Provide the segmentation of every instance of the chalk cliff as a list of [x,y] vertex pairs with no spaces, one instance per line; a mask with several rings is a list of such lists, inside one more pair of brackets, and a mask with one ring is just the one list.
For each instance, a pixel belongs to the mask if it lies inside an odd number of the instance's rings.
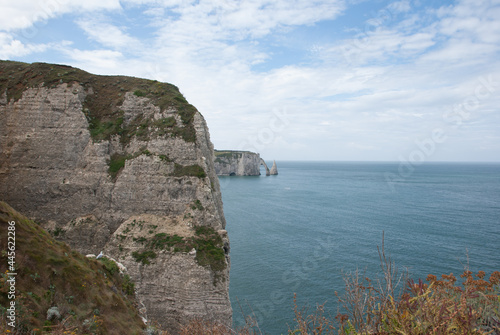
[[277,164],[276,166],[276,161],[273,161],[273,164],[270,170],[270,175],[278,175]]
[[216,150],[214,163],[216,174],[222,176],[229,176],[233,175],[242,176],[256,176],[260,175],[260,169],[261,159],[259,154],[247,151],[222,151]]
[[97,253],[102,250],[126,266],[136,283],[136,295],[144,306],[145,315],[175,333],[183,323],[194,317],[209,317],[227,325],[231,324],[231,310],[228,293],[229,279],[229,242],[226,231],[219,184],[214,167],[214,152],[206,123],[202,115],[186,101],[175,86],[150,80],[119,76],[97,76],[71,67],[38,63],[30,64],[0,61],[0,198],[31,217],[82,253]]
[[214,164],[216,175],[221,176],[260,176],[260,166],[263,165],[266,171],[266,176],[274,175],[278,175],[276,161],[273,162],[273,167],[269,169],[265,161],[260,156],[260,154],[247,151],[224,150],[215,150],[215,157]]

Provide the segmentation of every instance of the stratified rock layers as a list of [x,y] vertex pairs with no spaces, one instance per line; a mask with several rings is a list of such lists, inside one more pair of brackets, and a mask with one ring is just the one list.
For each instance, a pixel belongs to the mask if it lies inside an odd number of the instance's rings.
[[[205,120],[198,111],[186,115],[183,104],[159,105],[141,91],[130,89],[130,82],[157,89],[154,93],[163,99],[160,83],[134,78],[93,76],[76,69],[54,65],[30,65],[0,61],[0,199],[32,217],[48,229],[59,232],[58,237],[83,253],[98,253],[102,250],[126,266],[135,282],[137,296],[146,309],[146,315],[174,333],[193,317],[206,317],[230,325],[232,312],[229,299],[229,249],[218,179],[215,172],[213,148]],[[132,253],[145,250],[145,242],[160,234],[190,237],[197,226],[210,227],[222,237],[226,255],[222,269],[217,270],[198,264],[194,254],[166,247],[155,251],[155,257],[141,263]],[[116,79],[116,89],[105,94],[116,94],[116,105],[99,105],[112,110],[118,117],[99,120],[92,116],[102,112],[91,109],[98,105],[88,103],[103,97],[101,90],[113,85]],[[17,67],[24,72],[25,81],[16,86],[6,78]],[[47,85],[48,75],[64,79]],[[27,85],[34,77],[45,80],[34,86]],[[19,89],[19,85],[26,85],[15,97],[12,92]],[[178,91],[175,99],[185,102]],[[105,136],[106,132],[113,127],[117,130]],[[78,77],[84,73],[86,81]]]

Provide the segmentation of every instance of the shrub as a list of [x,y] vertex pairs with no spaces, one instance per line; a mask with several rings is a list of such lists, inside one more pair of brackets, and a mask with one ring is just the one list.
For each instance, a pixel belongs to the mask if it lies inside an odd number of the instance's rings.
[[119,268],[117,264],[112,260],[106,257],[103,257],[97,260],[100,262],[101,262],[106,270],[111,276],[115,274],[115,273],[119,273]]
[[176,125],[176,121],[174,117],[172,115],[171,117],[163,118],[160,119],[155,122],[155,126],[159,127],[159,128],[172,127]]
[[113,120],[107,121],[102,121],[98,119],[91,119],[89,122],[89,129],[91,137],[94,141],[109,140],[111,136],[116,134],[121,135],[123,131],[122,126],[124,119],[122,115]]
[[173,176],[178,177],[187,176],[191,176],[201,178],[205,178],[206,174],[202,167],[198,166],[200,165],[195,165],[185,166],[175,163],[174,169]]
[[59,227],[57,227],[57,229],[56,227],[52,233],[53,236],[58,237],[60,235],[64,235],[65,231],[65,230]]
[[108,172],[112,178],[112,180],[116,178],[119,172],[125,165],[126,160],[131,158],[130,156],[126,155],[115,154],[111,156],[111,158],[109,164]]
[[196,210],[196,209],[201,210],[205,209],[204,208],[203,205],[202,205],[200,200],[197,199],[191,206],[191,209]]
[[314,313],[308,315],[305,309],[299,309],[294,298],[296,327],[289,329],[289,334],[342,334],[361,335],[378,334],[382,335],[403,334],[434,334],[438,335],[457,334],[498,334],[500,330],[500,272],[494,271],[486,282],[484,271],[479,271],[475,276],[467,268],[462,275],[462,284],[457,284],[458,280],[453,274],[442,275],[440,281],[433,274],[427,277],[428,284],[420,280],[416,282],[406,277],[406,273],[399,275],[397,269],[391,259],[386,257],[383,245],[379,252],[383,277],[373,281],[357,271],[344,276],[345,290],[342,296],[336,292],[342,312],[337,314],[335,320],[324,317],[323,305],[319,305]]
[[149,265],[150,263],[150,259],[154,259],[157,256],[155,252],[151,250],[145,250],[147,251],[139,252],[141,253],[135,251],[131,253],[136,262],[139,262],[143,264],[144,265]]
[[[381,263],[384,275],[384,279],[373,284],[369,278],[361,277],[356,273],[345,277],[346,289],[343,296],[337,295],[340,303],[346,313],[337,315],[340,333],[359,334],[487,334],[500,331],[500,272],[496,271],[490,276],[489,281],[484,280],[485,273],[480,270],[475,279],[471,271],[466,268],[461,276],[463,280],[462,284],[457,284],[457,278],[452,274],[442,276],[440,281],[433,274],[427,277],[428,285],[421,280],[417,282],[410,279],[400,280],[406,276],[398,277],[393,262],[386,258],[382,246],[381,257]],[[406,283],[401,291],[396,289],[401,282]]]
[[183,238],[175,234],[173,235],[168,235],[165,233],[158,233],[148,242],[147,246],[151,248],[160,249],[170,249],[171,247],[175,247],[181,250],[185,251],[186,249],[185,245],[186,243]]
[[124,275],[122,283],[122,288],[123,292],[127,295],[133,296],[135,292],[135,283],[131,280],[130,276],[126,274],[127,275]]
[[201,226],[195,229],[195,236],[192,240],[192,246],[197,250],[196,257],[197,262],[202,266],[209,266],[217,277],[217,272],[224,270],[226,268],[225,253],[223,245],[223,241],[221,237],[213,228]]

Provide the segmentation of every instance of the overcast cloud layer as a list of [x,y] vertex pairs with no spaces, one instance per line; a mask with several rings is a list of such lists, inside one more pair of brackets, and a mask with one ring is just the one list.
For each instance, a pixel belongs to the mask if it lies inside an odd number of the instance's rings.
[[218,149],[242,149],[260,152],[265,159],[290,160],[378,160],[419,162],[426,161],[500,161],[500,0],[433,1],[293,0],[255,0],[249,1],[215,0],[184,1],[178,0],[88,0],[81,2],[65,0],[0,0],[0,59],[68,64],[96,74],[123,74],[169,82],[177,85],[186,97],[207,119],[213,142]]

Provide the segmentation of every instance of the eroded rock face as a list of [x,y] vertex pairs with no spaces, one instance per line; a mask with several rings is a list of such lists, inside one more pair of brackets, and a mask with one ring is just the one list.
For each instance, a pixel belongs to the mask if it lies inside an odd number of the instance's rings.
[[[213,150],[206,123],[202,115],[192,108],[175,89],[169,87],[166,94],[164,84],[134,78],[93,76],[80,70],[59,66],[0,62],[0,146],[0,198],[29,215],[83,254],[98,254],[101,250],[125,265],[136,282],[137,296],[147,309],[147,316],[175,333],[181,325],[193,317],[209,317],[230,326],[232,313],[228,296],[229,276],[229,247],[218,179],[215,172]],[[202,263],[187,249],[197,226],[208,227],[221,237],[217,246],[224,254],[216,270]],[[154,239],[157,234],[183,237],[185,241],[177,246],[148,246],[145,241]],[[16,77],[17,71],[24,71],[25,85],[21,91],[9,78]],[[133,252],[140,254],[150,251],[157,255],[145,264],[133,256]],[[131,229],[132,220],[140,221],[144,230]],[[171,104],[165,97],[167,93],[175,96]],[[47,82],[53,77],[61,80]],[[100,101],[105,94],[108,100]]]
[[273,164],[270,170],[270,175],[278,175],[278,171],[276,163],[276,161],[273,161]]
[[233,175],[240,176],[256,176],[260,175],[260,167],[261,159],[260,154],[246,151],[215,151],[215,159],[214,163],[216,174],[222,176],[229,176]]

